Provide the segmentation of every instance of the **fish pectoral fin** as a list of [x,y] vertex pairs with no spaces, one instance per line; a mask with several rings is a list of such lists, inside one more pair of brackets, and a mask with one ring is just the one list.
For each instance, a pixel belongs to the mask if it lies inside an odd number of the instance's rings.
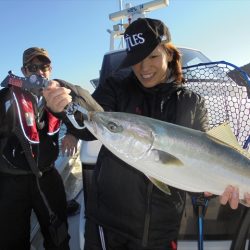
[[247,150],[244,150],[239,144],[236,137],[232,131],[232,130],[228,122],[226,122],[212,129],[205,133],[207,134],[211,137],[216,139],[230,147],[233,148],[246,157],[250,159],[250,155]]
[[163,183],[164,182],[159,181],[156,179],[152,177],[148,176],[147,176],[150,181],[163,192],[169,195],[171,195],[171,192],[167,184]]
[[152,149],[152,151],[154,154],[155,160],[158,161],[159,161],[164,164],[175,166],[182,166],[184,165],[177,157],[173,156],[173,155],[161,150],[156,149]]

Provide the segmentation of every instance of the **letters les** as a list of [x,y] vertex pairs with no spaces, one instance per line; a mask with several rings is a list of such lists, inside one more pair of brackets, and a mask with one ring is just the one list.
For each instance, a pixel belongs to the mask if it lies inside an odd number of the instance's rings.
[[126,36],[125,39],[127,47],[127,50],[130,51],[132,47],[142,44],[145,42],[145,38],[141,35],[143,35],[143,33],[137,33],[139,34],[134,34],[131,36]]

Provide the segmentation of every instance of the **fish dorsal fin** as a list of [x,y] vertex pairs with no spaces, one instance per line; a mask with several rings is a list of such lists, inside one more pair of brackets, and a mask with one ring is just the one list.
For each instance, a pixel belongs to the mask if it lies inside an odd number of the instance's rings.
[[169,195],[171,195],[171,192],[167,184],[163,183],[164,182],[159,181],[156,179],[150,176],[147,176],[150,181],[163,192]]
[[238,142],[236,137],[232,131],[232,130],[228,122],[226,122],[214,128],[207,132],[206,133],[212,137],[229,146],[232,148],[233,148],[246,157],[250,159],[250,154],[240,146]]

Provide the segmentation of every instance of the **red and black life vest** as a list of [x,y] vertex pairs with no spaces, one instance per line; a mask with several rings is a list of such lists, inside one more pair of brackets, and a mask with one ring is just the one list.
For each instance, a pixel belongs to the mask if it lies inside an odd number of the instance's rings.
[[[27,140],[31,143],[40,143],[39,136],[37,125],[35,118],[35,114],[33,104],[31,98],[30,93],[27,92],[27,93],[18,88],[13,88],[13,96],[16,104],[18,116],[19,121],[24,135]],[[50,135],[54,135],[54,134],[59,132],[60,128],[60,120],[53,115],[47,110],[45,110],[45,114],[47,115],[48,129],[47,134]]]

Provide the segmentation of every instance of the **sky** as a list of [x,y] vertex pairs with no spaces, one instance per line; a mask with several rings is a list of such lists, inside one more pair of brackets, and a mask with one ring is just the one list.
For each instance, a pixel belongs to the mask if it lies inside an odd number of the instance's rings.
[[[79,85],[92,92],[93,90],[90,80],[99,76],[103,55],[109,51],[110,39],[107,29],[112,29],[113,25],[119,23],[109,20],[109,14],[120,10],[120,0],[0,0],[0,72],[0,82],[4,79],[11,69],[15,75],[21,76],[22,54],[25,49],[35,46],[46,48],[52,60],[52,78],[58,78]],[[172,40],[175,45],[198,49],[213,61],[224,60],[232,63],[238,66],[242,66],[250,62],[250,0],[169,0],[169,6],[148,13],[146,17],[161,19],[170,29]],[[122,0],[123,5],[130,3],[134,6],[152,1],[150,0]],[[123,22],[128,22],[124,18]]]

